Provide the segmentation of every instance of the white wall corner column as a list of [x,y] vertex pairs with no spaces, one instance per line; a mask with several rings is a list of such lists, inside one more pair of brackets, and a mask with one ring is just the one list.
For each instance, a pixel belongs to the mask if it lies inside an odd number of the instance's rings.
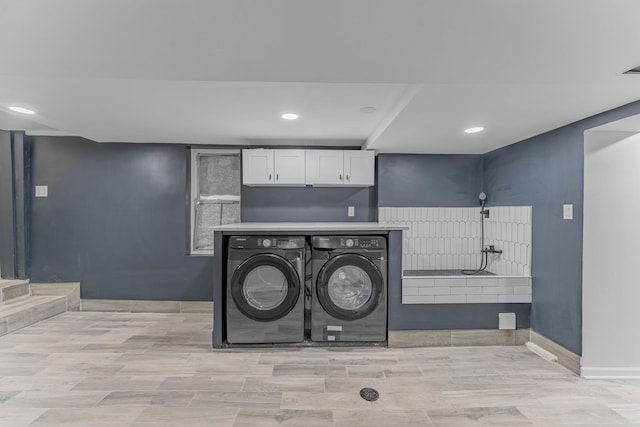
[[638,243],[640,239],[640,222],[637,217],[640,210],[640,166],[640,134],[621,132],[589,131],[585,133],[583,245],[583,315],[582,376],[588,378],[640,378],[640,341],[638,337],[640,290],[638,264]]

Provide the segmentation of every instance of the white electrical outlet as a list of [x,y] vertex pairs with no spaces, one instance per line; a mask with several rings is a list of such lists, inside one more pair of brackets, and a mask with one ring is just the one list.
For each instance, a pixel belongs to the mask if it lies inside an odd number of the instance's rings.
[[355,210],[354,206],[349,206],[348,209],[348,215],[349,217],[353,217],[355,214]]
[[573,204],[564,204],[563,207],[563,219],[568,220],[572,220],[573,218]]
[[35,197],[48,197],[48,186],[35,186]]

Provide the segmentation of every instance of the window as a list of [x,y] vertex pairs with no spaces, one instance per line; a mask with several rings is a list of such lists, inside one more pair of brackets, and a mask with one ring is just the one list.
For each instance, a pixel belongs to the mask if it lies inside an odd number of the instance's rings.
[[190,253],[194,255],[213,255],[213,226],[240,222],[241,159],[239,150],[192,149],[190,157],[191,164],[190,173],[190,225]]

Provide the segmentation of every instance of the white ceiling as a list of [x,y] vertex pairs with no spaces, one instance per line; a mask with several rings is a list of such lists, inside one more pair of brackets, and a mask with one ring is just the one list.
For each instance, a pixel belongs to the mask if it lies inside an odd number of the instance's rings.
[[[621,73],[640,64],[639,0],[446,0],[345,0],[238,0],[230,1],[194,0],[55,0],[0,0],[0,128],[26,130],[36,134],[72,134],[103,142],[170,142],[200,144],[268,144],[361,145],[382,152],[439,153],[483,153],[640,98],[640,76]],[[7,110],[9,104],[31,107],[38,113],[27,118]],[[465,135],[462,129],[479,123],[487,128],[482,134]],[[278,116],[284,111],[296,111],[302,118],[288,123]],[[361,114],[361,107],[377,107],[374,114]]]
[[636,133],[640,132],[640,115],[634,115],[622,119],[610,122],[600,126],[589,129],[589,131],[597,131],[620,132],[629,132]]

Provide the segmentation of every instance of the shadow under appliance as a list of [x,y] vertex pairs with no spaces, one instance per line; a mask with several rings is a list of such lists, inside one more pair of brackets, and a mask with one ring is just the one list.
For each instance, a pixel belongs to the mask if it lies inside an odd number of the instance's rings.
[[338,341],[347,342],[378,342],[386,340],[387,330],[387,246],[385,237],[373,236],[314,236],[312,240],[312,297],[311,320],[311,337],[313,341],[322,342]]
[[226,301],[226,330],[227,342],[231,344],[258,344],[302,342],[304,338],[304,269],[305,237],[265,236],[233,236],[229,238],[228,251]]

